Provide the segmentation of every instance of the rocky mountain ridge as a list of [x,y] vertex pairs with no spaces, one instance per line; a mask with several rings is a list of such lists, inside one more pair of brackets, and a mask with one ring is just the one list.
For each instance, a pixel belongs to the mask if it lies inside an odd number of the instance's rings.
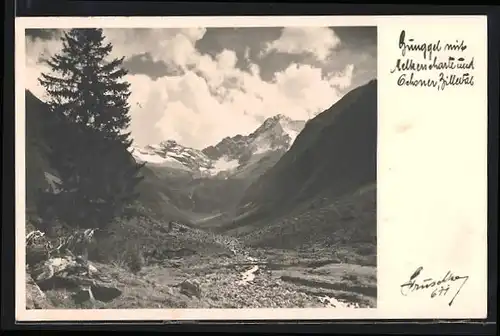
[[209,146],[201,150],[185,146],[173,140],[167,140],[155,145],[148,145],[142,148],[135,146],[132,153],[137,160],[151,166],[169,168],[191,173],[197,177],[213,177],[226,178],[233,175],[240,175],[246,171],[254,169],[255,164],[268,157],[278,158],[288,150],[305,125],[305,121],[297,121],[281,114],[265,119],[262,125],[249,135],[236,135],[232,137],[226,137],[214,146]]

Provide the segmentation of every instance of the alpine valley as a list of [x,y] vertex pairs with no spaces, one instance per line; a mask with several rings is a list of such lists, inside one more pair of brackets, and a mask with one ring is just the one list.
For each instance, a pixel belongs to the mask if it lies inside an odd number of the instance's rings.
[[263,124],[250,134],[223,138],[219,143],[200,150],[184,146],[173,140],[169,140],[143,147],[132,147],[132,153],[138,162],[145,162],[148,173],[153,174],[166,185],[175,191],[176,197],[167,199],[181,209],[196,213],[217,213],[230,210],[243,195],[244,190],[254,181],[268,169],[274,165],[292,145],[295,139],[305,126],[305,121],[296,121],[279,114],[265,120]]
[[[309,120],[292,120],[282,111],[267,119],[251,133],[227,137],[203,149],[190,148],[171,139],[142,147],[132,146],[126,155],[145,164],[141,170],[144,177],[138,185],[138,202],[141,213],[127,218],[119,218],[111,226],[112,234],[100,238],[99,246],[105,257],[117,256],[113,262],[99,257],[91,260],[95,268],[113,278],[113,288],[107,283],[95,287],[93,308],[228,308],[375,307],[377,294],[376,261],[377,80],[372,80],[347,93],[333,105]],[[38,190],[51,188],[59,176],[48,164],[44,148],[51,148],[49,133],[60,131],[63,124],[54,119],[45,104],[30,92],[26,90],[26,201],[28,213],[36,212],[35,200]],[[54,289],[51,284],[37,282],[35,273],[31,273],[37,283],[27,283],[28,300],[34,306],[81,308],[81,304],[66,296],[67,289]],[[144,256],[141,272],[130,271],[120,262],[123,250],[129,249]],[[37,226],[28,219],[27,232]],[[108,301],[104,300],[105,293],[114,297]],[[36,286],[42,286],[43,298]]]

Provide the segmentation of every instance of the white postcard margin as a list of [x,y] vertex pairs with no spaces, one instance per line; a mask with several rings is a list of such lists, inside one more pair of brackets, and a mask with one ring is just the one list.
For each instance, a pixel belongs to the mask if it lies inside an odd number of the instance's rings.
[[[20,321],[85,320],[215,320],[325,319],[485,318],[487,314],[487,20],[485,16],[323,16],[319,17],[139,17],[89,18],[57,17],[17,18],[15,47],[16,119],[16,319]],[[100,310],[25,310],[25,212],[24,188],[25,178],[24,70],[25,28],[144,27],[195,27],[318,26],[378,26],[378,167],[377,186],[378,300],[376,309],[154,309]],[[411,71],[391,72],[401,54],[399,39],[403,29],[407,39],[414,39],[415,43],[431,43],[441,39],[441,45],[463,41],[468,48],[458,52],[435,51],[435,55],[443,59],[448,57],[474,59],[474,68],[467,70],[474,79],[474,85],[448,86],[444,89],[398,85],[399,78],[405,72],[407,77]],[[446,294],[440,296],[427,289],[413,290],[401,287],[420,266],[422,272],[415,278],[419,281],[432,278],[452,286]],[[415,73],[413,80],[435,78],[440,72],[434,69]],[[422,54],[413,50],[406,58],[423,61]],[[464,277],[469,277],[450,307],[449,303],[463,282]],[[454,71],[444,71],[447,76]]]

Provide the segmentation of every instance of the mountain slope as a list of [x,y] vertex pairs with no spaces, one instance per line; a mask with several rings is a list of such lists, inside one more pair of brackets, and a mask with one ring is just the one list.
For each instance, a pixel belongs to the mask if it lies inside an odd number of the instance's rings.
[[25,117],[26,123],[26,154],[25,158],[26,180],[26,204],[28,212],[35,211],[35,199],[37,190],[41,189],[44,190],[49,187],[49,181],[47,181],[45,173],[54,173],[50,168],[47,159],[44,154],[48,149],[48,145],[45,135],[47,125],[54,121],[53,115],[48,110],[45,104],[44,104],[29,91],[25,91],[25,101],[26,113]]
[[[50,187],[52,180],[57,180],[58,176],[58,172],[51,169],[46,155],[51,146],[51,141],[54,141],[50,134],[65,132],[70,136],[71,132],[69,124],[49,111],[48,106],[35,96],[29,91],[25,91],[26,113],[26,200],[28,212],[36,212],[35,203],[36,192],[40,189],[46,189]],[[188,216],[173,205],[169,200],[171,195],[167,185],[158,182],[161,180],[155,174],[144,167],[141,173],[145,176],[144,180],[138,185],[139,197],[139,203],[143,206],[151,210],[157,215],[166,220],[172,219],[179,220],[189,223]],[[127,153],[131,160],[135,160],[131,154]]]
[[291,217],[300,215],[307,211],[330,204],[342,196],[355,193],[361,188],[376,182],[377,132],[377,82],[374,80],[349,92],[337,103],[308,122],[288,152],[284,154],[278,162],[247,189],[246,193],[239,205],[238,218],[220,230],[234,230],[235,234],[247,234],[258,227],[264,227]]

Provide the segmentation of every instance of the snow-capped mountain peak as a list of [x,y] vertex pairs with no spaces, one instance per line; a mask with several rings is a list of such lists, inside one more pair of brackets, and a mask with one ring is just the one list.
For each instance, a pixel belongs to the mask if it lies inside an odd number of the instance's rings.
[[296,121],[282,114],[278,114],[265,120],[263,124],[249,135],[238,135],[231,137],[226,137],[217,144],[200,150],[184,146],[173,140],[167,140],[155,145],[150,145],[143,148],[135,147],[133,154],[138,161],[145,162],[155,165],[167,166],[173,168],[177,168],[201,174],[203,176],[211,176],[215,175],[224,176],[241,171],[250,164],[254,164],[264,156],[277,153],[281,155],[288,150],[305,125],[305,121]]
[[145,146],[144,148],[134,147],[133,156],[139,161],[157,165],[165,166],[173,168],[177,168],[190,171],[198,171],[202,168],[209,168],[211,165],[211,160],[206,157],[201,151],[188,147],[183,146],[172,140],[168,140],[158,144]]
[[262,125],[250,134],[245,136],[241,135],[237,135],[233,137],[227,137],[214,146],[209,146],[202,151],[214,160],[224,155],[234,159],[238,159],[241,163],[247,160],[250,156],[276,150],[284,151],[288,150],[297,136],[305,125],[305,121],[295,121],[288,117],[281,114],[265,119]]
[[295,139],[305,126],[305,121],[299,120],[292,120],[291,118],[281,114],[275,116],[267,119],[264,123],[261,128],[257,129],[256,133],[267,131],[271,129],[275,132],[280,132],[284,135],[288,136],[289,138],[287,149],[292,145]]

